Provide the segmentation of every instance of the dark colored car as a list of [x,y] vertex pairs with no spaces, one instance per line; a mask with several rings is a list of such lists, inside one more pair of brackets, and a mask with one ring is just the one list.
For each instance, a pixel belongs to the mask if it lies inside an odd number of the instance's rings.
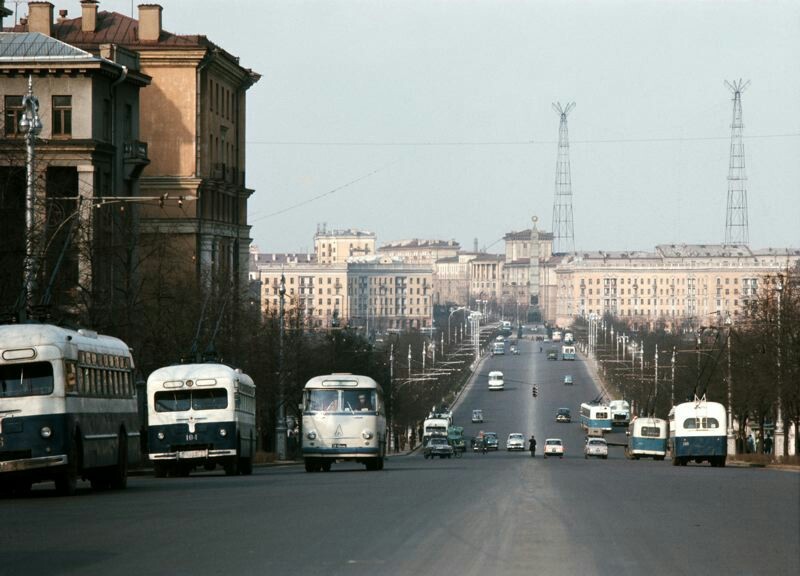
[[452,457],[454,453],[454,449],[448,442],[447,438],[443,436],[435,436],[430,439],[423,449],[423,454],[424,458],[433,458],[437,456],[441,458],[448,458]]
[[556,416],[556,422],[569,423],[571,422],[571,414],[570,409],[566,408],[558,408]]

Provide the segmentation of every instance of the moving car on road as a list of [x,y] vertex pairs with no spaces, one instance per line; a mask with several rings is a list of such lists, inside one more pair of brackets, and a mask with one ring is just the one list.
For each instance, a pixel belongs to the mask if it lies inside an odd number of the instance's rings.
[[562,440],[558,438],[549,438],[545,440],[544,454],[544,458],[547,458],[549,456],[558,456],[559,458],[563,458],[564,452],[564,448]]
[[587,459],[591,456],[600,458],[607,459],[608,455],[608,446],[606,440],[602,438],[588,438],[584,450],[585,459]]
[[557,360],[558,358],[558,353],[556,349],[549,349],[547,355],[547,360]]
[[564,385],[573,385],[574,381],[572,376],[570,375],[565,375],[563,381]]
[[475,409],[473,410],[472,411],[472,420],[471,418],[472,423],[480,423],[484,422],[482,410],[480,409]]
[[510,433],[507,439],[506,447],[508,451],[517,450],[521,451],[525,449],[525,439],[522,433]]
[[558,408],[556,416],[556,422],[565,423],[571,423],[571,414],[570,409],[566,408]]
[[486,444],[486,449],[491,450],[498,451],[499,443],[497,435],[495,432],[484,432],[484,441]]
[[438,456],[441,458],[448,458],[452,457],[454,453],[454,449],[448,442],[446,437],[441,437],[435,436],[430,439],[423,449],[423,455],[426,459]]

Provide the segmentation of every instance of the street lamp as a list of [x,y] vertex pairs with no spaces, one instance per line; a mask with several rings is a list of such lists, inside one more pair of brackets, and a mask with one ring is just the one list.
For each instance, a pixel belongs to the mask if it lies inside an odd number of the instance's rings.
[[25,311],[21,312],[26,315],[33,305],[33,293],[35,286],[36,267],[34,234],[35,222],[35,184],[34,171],[35,151],[34,146],[36,138],[43,128],[38,113],[39,106],[38,99],[33,95],[32,76],[29,76],[28,85],[28,92],[23,98],[22,104],[24,111],[19,121],[19,129],[25,135],[26,149],[26,197],[25,216],[26,232],[25,275]]
[[727,454],[736,454],[736,449],[733,430],[732,397],[732,379],[731,358],[732,354],[731,349],[732,321],[730,316],[727,316],[724,322],[727,329],[727,419]]
[[465,310],[465,306],[461,306],[457,308],[451,308],[448,318],[448,346],[451,342],[450,323],[452,315],[456,312],[458,311]]
[[782,307],[782,293],[784,288],[782,275],[778,275],[778,282],[775,288],[777,295],[777,360],[776,364],[777,370],[777,381],[778,387],[776,420],[774,433],[773,452],[781,456],[785,455],[785,447],[781,400],[782,392],[782,327],[781,323]]
[[276,451],[278,460],[284,460],[286,456],[286,432],[285,409],[283,366],[284,328],[284,305],[286,289],[285,282],[285,277],[282,272],[279,287],[279,319],[280,323],[279,330],[278,389],[278,406],[276,427],[275,431],[276,435]]

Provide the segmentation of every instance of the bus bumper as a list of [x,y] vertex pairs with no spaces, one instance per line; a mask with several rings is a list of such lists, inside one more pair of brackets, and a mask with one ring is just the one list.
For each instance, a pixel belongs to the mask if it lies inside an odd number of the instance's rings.
[[148,458],[152,461],[168,461],[191,460],[203,460],[213,458],[236,456],[236,450],[235,449],[213,450],[191,450],[163,453],[150,453]]
[[67,465],[68,459],[66,455],[49,456],[5,461],[0,461],[0,473],[15,472],[21,472],[57,466]]

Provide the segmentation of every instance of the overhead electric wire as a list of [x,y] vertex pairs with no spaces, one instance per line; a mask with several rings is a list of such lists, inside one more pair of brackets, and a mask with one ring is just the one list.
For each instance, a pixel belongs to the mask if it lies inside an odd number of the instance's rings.
[[[555,140],[464,141],[410,141],[406,142],[398,141],[332,141],[248,140],[247,145],[304,146],[353,147],[399,147],[406,146],[429,147],[468,146],[504,146],[555,145],[559,142]],[[570,144],[601,144],[636,143],[682,142],[730,140],[730,135],[719,136],[667,137],[623,138],[570,140]],[[800,136],[800,131],[786,133],[742,136],[745,140],[780,138],[791,138]]]

